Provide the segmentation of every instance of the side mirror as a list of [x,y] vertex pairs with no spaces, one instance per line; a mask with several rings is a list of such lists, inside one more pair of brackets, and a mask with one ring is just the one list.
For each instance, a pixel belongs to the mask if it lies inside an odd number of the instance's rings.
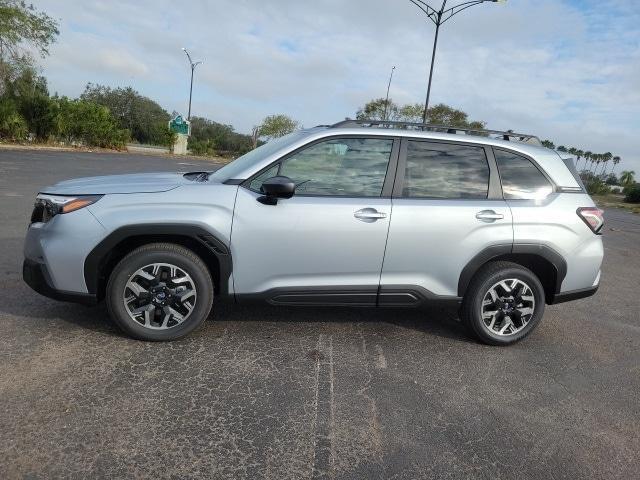
[[293,180],[285,176],[275,176],[264,181],[261,187],[261,191],[265,194],[257,199],[260,203],[267,205],[276,205],[279,198],[287,199],[292,197],[294,195],[296,186]]

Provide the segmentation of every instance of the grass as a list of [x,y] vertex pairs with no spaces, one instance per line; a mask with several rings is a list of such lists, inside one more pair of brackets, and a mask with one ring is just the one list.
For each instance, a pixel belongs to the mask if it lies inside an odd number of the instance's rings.
[[608,208],[618,208],[623,209],[629,211],[633,213],[640,214],[640,204],[636,204],[628,203],[624,202],[624,195],[620,194],[608,194],[604,195],[592,195],[593,199],[599,207]]

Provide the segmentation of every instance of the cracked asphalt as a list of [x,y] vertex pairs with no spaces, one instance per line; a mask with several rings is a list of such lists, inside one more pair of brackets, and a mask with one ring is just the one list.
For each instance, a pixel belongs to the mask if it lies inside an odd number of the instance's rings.
[[123,336],[108,319],[105,308],[59,303],[32,292],[21,280],[22,244],[33,200],[39,188],[65,178],[132,171],[210,169],[211,163],[173,158],[119,154],[0,150],[0,479],[96,478],[373,479],[457,478],[624,479],[640,477],[640,216],[612,210],[606,212],[605,257],[601,289],[595,297],[548,308],[543,322],[527,340],[509,348],[484,347],[468,336],[452,310],[296,308],[218,304],[205,326],[181,341],[161,344],[136,341]]

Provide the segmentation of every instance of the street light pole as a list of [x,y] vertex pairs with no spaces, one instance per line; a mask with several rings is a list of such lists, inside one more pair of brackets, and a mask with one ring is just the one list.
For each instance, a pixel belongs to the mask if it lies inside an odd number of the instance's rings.
[[436,27],[429,74],[427,91],[423,116],[423,123],[426,123],[427,115],[429,104],[435,57],[440,26],[457,14],[466,9],[479,4],[487,2],[498,3],[507,1],[505,0],[475,0],[467,1],[446,9],[447,0],[443,0],[440,10],[436,10],[423,0],[408,0],[418,7],[434,23]]
[[187,120],[190,120],[191,110],[192,95],[193,83],[194,71],[197,65],[201,64],[203,62],[201,61],[193,62],[190,55],[188,51],[183,46],[182,50],[184,51],[187,56],[191,69],[190,93],[189,96],[188,117]]
[[389,95],[390,87],[394,71],[396,67],[394,65],[391,70],[386,96],[384,113],[383,120],[387,120],[387,111],[389,99]]

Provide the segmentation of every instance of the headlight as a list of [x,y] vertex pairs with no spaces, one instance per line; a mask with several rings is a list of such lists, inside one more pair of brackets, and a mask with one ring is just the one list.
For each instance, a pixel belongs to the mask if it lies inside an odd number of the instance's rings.
[[31,219],[31,223],[38,222],[46,222],[56,215],[59,214],[69,213],[97,202],[104,195],[76,195],[70,196],[46,194],[39,194],[36,198],[35,206]]

